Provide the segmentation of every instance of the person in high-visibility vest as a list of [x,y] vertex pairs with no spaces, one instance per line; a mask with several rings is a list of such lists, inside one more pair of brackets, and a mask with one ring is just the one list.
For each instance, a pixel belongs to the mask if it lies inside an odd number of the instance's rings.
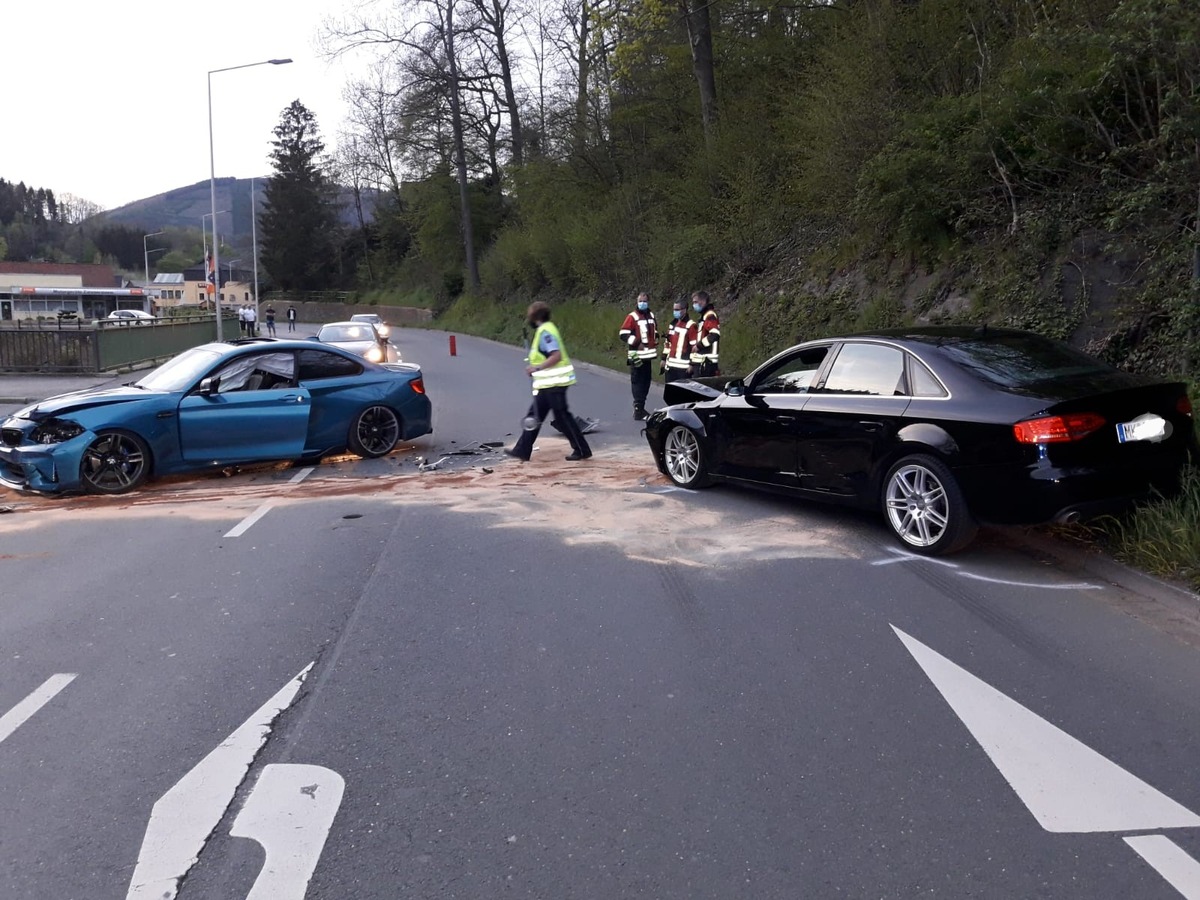
[[647,416],[645,405],[652,379],[651,366],[658,352],[658,341],[656,321],[650,306],[648,293],[642,292],[637,297],[636,308],[626,316],[619,331],[619,338],[627,347],[627,364],[630,368],[631,387],[633,399],[633,419],[644,420]]
[[527,322],[534,330],[527,359],[526,373],[532,380],[533,400],[524,423],[524,430],[513,447],[504,451],[507,455],[526,461],[530,459],[534,444],[544,419],[552,412],[571,445],[573,452],[564,458],[568,461],[577,461],[591,458],[592,452],[567,404],[567,389],[576,382],[575,371],[558,330],[552,323],[549,305],[538,300],[530,305],[527,312]]
[[697,336],[691,357],[693,368],[693,375],[699,377],[719,375],[719,350],[720,328],[719,319],[707,292],[698,290],[692,296],[692,306],[698,316]]

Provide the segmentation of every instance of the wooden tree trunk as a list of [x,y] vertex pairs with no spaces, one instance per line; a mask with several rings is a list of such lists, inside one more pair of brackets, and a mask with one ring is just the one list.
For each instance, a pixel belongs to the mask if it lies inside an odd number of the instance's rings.
[[447,66],[449,78],[448,90],[451,113],[452,138],[454,145],[459,186],[461,214],[461,229],[463,238],[465,259],[469,283],[472,289],[478,290],[480,281],[475,251],[467,166],[466,162],[457,60],[455,50],[454,23],[454,0],[447,0],[444,19],[445,27],[443,38],[447,56]]
[[711,143],[718,114],[717,98],[711,24],[709,9],[709,0],[687,0],[681,7],[685,17],[691,50],[694,76],[698,85],[700,99],[702,123],[707,143]]

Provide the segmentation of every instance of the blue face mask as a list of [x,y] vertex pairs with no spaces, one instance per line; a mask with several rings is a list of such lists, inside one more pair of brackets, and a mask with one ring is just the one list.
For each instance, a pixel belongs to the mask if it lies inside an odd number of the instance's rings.
[[637,304],[637,309],[640,311],[647,311],[649,308],[649,303],[647,302],[639,301]]
[[697,303],[693,303],[693,309],[698,313],[703,312],[704,308],[703,304]]
[[673,316],[675,320],[683,319],[685,316],[686,310],[680,309],[673,309]]

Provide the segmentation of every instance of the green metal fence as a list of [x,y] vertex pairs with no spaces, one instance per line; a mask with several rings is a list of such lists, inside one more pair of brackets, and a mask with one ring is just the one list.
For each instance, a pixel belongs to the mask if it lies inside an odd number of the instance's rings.
[[[130,325],[115,323],[82,323],[60,328],[57,323],[21,323],[21,327],[0,327],[0,372],[90,373],[120,369],[163,360],[192,347],[215,340],[215,316],[208,315],[161,321],[146,325]],[[227,316],[226,332],[231,326]]]

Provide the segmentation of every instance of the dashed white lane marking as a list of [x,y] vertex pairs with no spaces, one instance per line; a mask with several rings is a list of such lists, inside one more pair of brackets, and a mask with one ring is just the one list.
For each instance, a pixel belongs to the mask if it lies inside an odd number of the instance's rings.
[[180,882],[196,862],[207,840],[219,823],[258,752],[266,741],[275,720],[294,700],[312,667],[312,662],[204,758],[154,804],[126,900],[170,900],[176,896]]
[[288,483],[294,485],[301,482],[314,471],[314,467],[308,467],[301,469]]
[[52,676],[0,718],[0,743],[6,739],[76,678],[76,674],[60,673]]
[[1055,726],[902,631],[891,626],[906,648],[1041,826],[1048,831],[1062,833],[1138,831],[1200,826],[1200,817]]
[[1200,864],[1168,838],[1162,835],[1145,835],[1125,838],[1125,842],[1131,847],[1170,884],[1188,900],[1200,900]]
[[342,799],[345,783],[338,773],[320,766],[293,764],[273,764],[265,767],[230,831],[231,836],[255,840],[264,848],[266,861],[246,900],[303,900]]
[[[237,538],[247,531],[268,512],[274,505],[273,501],[265,502],[236,526],[223,536],[227,538]],[[297,485],[315,470],[312,466],[301,470],[289,480],[288,485],[292,486]]]

